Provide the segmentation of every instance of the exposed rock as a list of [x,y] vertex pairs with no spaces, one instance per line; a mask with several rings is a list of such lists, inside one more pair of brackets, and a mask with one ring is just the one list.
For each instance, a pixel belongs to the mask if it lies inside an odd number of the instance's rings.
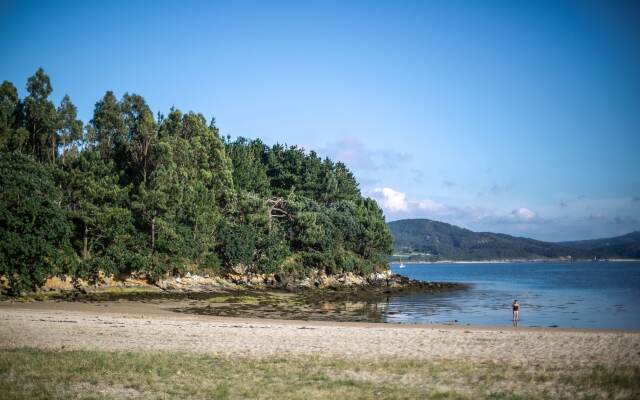
[[247,273],[248,269],[248,267],[242,264],[236,264],[231,268],[234,273],[238,275],[244,275]]
[[10,288],[10,284],[9,280],[6,276],[0,275],[0,293],[8,292]]
[[183,277],[174,277],[168,276],[155,282],[155,286],[167,291],[197,292],[217,290],[218,289],[231,289],[238,286],[234,283],[221,277],[205,277],[194,274],[190,274]]
[[249,277],[249,282],[247,282],[251,285],[255,285],[257,286],[264,285],[266,279],[265,279],[263,275],[253,275]]
[[[156,291],[199,292],[226,290],[236,290],[248,287],[256,289],[277,289],[293,291],[320,290],[328,290],[334,292],[354,292],[389,293],[389,291],[424,290],[447,290],[461,285],[414,281],[387,270],[362,276],[350,272],[337,275],[329,275],[323,270],[309,271],[306,276],[300,276],[276,274],[264,274],[236,273],[245,268],[241,267],[224,276],[199,275],[188,271],[184,276],[166,276],[159,279],[153,279],[145,273],[124,273],[118,276],[108,275],[101,271],[90,281],[69,276],[49,277],[38,291],[53,292],[66,292],[77,291],[85,293],[94,293],[129,290]],[[9,283],[6,277],[0,277],[0,288],[9,288]]]
[[41,291],[67,291],[74,290],[75,288],[74,282],[72,277],[65,275],[61,277],[56,276],[48,278],[43,284],[40,288]]

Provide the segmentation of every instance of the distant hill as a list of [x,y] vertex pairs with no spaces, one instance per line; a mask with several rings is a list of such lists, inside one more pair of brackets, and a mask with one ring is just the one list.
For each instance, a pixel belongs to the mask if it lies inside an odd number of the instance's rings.
[[592,252],[594,256],[601,258],[631,258],[640,259],[640,231],[636,231],[624,235],[610,238],[576,241],[561,242],[557,244],[569,247],[583,249]]
[[425,219],[408,219],[390,222],[388,225],[394,238],[394,253],[403,255],[403,260],[446,260],[473,261],[505,259],[521,259],[574,258],[587,259],[596,256],[602,258],[640,258],[640,231],[614,238],[572,242],[554,243],[503,234],[486,232],[475,232],[446,223]]

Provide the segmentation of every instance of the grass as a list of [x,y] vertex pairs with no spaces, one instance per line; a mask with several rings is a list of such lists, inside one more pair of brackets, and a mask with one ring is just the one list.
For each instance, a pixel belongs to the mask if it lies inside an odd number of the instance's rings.
[[522,367],[483,362],[437,361],[425,362],[412,360],[370,361],[327,358],[238,358],[163,352],[126,352],[43,350],[32,348],[0,348],[0,399],[87,399],[110,398],[173,399],[195,398],[218,399],[303,399],[307,400],[331,398],[366,399],[509,399],[556,398],[579,399],[640,398],[640,367],[609,367],[599,366],[584,368]]

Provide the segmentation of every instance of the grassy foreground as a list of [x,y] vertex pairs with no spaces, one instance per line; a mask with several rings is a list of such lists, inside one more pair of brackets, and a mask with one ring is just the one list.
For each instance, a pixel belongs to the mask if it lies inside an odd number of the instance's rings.
[[500,365],[492,363],[465,363],[457,361],[369,361],[325,358],[263,359],[223,357],[170,353],[83,351],[56,351],[31,348],[0,349],[0,389],[3,399],[132,398],[167,399],[198,398],[234,399],[243,398],[278,399],[370,398],[411,399],[475,399],[479,398],[500,399],[558,398],[585,399],[610,398],[640,398],[640,367],[595,367],[583,368],[523,367]]

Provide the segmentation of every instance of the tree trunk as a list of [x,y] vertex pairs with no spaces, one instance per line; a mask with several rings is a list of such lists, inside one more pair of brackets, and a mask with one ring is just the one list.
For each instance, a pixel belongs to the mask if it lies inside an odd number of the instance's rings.
[[155,217],[153,217],[151,221],[151,230],[152,250],[156,249],[155,248]]
[[83,260],[87,260],[88,258],[88,229],[86,225],[86,223],[84,229],[83,248]]
[[197,236],[198,226],[197,222],[194,223],[193,236],[193,240],[195,241],[197,240]]
[[63,150],[61,160],[63,165],[65,163],[66,147],[66,138],[65,140],[63,136],[62,144],[62,148]]
[[143,163],[143,183],[145,183],[146,185],[147,177],[146,162],[146,158],[145,161]]
[[51,163],[54,164],[55,164],[56,156],[56,140],[55,135],[54,135],[51,140]]
[[35,125],[35,123],[31,131],[32,151],[33,156],[36,160],[40,160],[39,155],[40,154],[36,154],[36,142],[38,139],[38,138]]
[[143,160],[143,180],[146,184],[148,169],[148,152],[151,141],[150,139],[145,139],[144,143],[142,144],[143,148],[142,150],[143,152],[143,156],[142,154]]

